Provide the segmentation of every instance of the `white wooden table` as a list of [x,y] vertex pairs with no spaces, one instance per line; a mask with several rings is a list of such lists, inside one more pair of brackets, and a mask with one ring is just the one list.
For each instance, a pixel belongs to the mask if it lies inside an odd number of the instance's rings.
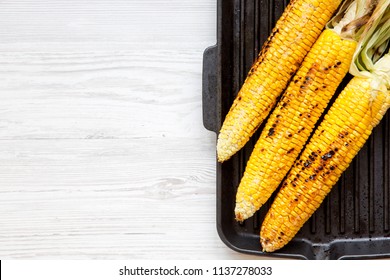
[[219,238],[216,231],[215,166],[215,134],[203,129],[201,108],[201,76],[203,50],[216,42],[216,0],[20,0],[0,1],[0,246],[0,259],[253,259],[257,257],[237,253],[226,247]]

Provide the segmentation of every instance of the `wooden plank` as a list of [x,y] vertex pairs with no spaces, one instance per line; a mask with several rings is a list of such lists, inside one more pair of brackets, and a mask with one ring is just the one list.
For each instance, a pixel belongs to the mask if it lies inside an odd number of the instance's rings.
[[178,258],[195,259],[241,258],[241,255],[230,250],[220,241],[215,229],[215,165],[212,146],[208,140],[185,140],[178,138],[165,141],[150,139],[117,140],[113,139],[81,140],[1,140],[0,162],[8,163],[0,166],[1,187],[0,194],[0,219],[2,223],[0,243],[1,255],[7,258],[89,258],[174,259]]
[[2,44],[15,43],[28,43],[31,50],[36,43],[71,43],[81,42],[85,44],[110,43],[118,43],[128,42],[138,44],[142,46],[165,45],[175,46],[179,44],[185,44],[189,47],[194,44],[199,46],[199,42],[206,42],[215,41],[216,17],[216,0],[183,1],[177,0],[149,0],[139,1],[117,0],[36,0],[23,0],[19,1],[0,1],[0,31]]
[[0,105],[0,139],[88,138],[170,137],[202,137],[207,133],[201,122],[201,72],[202,51],[184,51],[180,52],[167,50],[158,52],[140,50],[136,53],[127,51],[117,52],[94,52],[32,53],[28,52],[0,53],[0,89],[2,101]]

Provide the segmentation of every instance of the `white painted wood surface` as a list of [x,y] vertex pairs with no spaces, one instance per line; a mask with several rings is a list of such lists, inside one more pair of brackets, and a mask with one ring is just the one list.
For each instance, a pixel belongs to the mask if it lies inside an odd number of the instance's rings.
[[201,82],[202,56],[205,48],[216,43],[216,0],[8,0],[0,0],[0,248],[0,259],[252,259],[257,257],[237,253],[226,247],[217,236],[215,217],[215,134],[203,129],[201,109]]

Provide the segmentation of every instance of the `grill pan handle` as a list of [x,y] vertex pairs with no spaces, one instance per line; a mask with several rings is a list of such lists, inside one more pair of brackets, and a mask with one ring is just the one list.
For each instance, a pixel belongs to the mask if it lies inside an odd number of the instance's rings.
[[206,129],[213,131],[217,133],[218,129],[217,119],[217,46],[216,45],[209,47],[204,51],[203,58],[202,88],[202,97],[203,119],[203,124]]

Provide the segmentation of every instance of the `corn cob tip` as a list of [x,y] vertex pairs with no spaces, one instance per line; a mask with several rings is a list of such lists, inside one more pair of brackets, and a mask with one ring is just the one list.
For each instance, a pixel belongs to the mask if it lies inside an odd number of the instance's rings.
[[241,222],[251,217],[256,211],[255,207],[254,207],[253,203],[248,203],[244,201],[240,201],[242,202],[236,203],[235,212],[235,217],[236,221]]
[[236,212],[235,215],[235,220],[238,222],[242,222],[246,219],[244,215],[242,213],[238,212]]
[[235,220],[238,222],[242,222],[244,220],[241,214],[242,213],[236,213],[235,216]]
[[228,160],[229,158],[224,157],[223,155],[217,154],[217,161],[220,163],[222,163]]
[[229,158],[230,157],[226,157],[224,154],[217,151],[217,161],[220,163],[222,163],[228,160]]
[[[282,248],[294,237],[294,235],[289,229],[285,229],[286,231],[283,230],[279,227],[270,227],[262,225],[260,232],[260,244],[262,248],[262,251],[265,252],[271,253],[281,249]],[[270,218],[267,213],[267,215],[265,219],[270,219]]]
[[234,143],[225,136],[220,134],[217,141],[217,161],[221,163],[227,161],[234,154],[240,149],[240,147]]
[[279,249],[280,249],[277,243],[277,241],[272,241],[266,238],[260,237],[260,242],[262,249],[263,252],[268,252],[270,253],[275,251]]
[[221,163],[227,160],[228,160],[229,157],[228,157],[226,152],[224,151],[226,150],[221,147],[225,146],[221,143],[222,141],[220,137],[219,137],[217,141],[217,159],[219,163]]
[[262,248],[262,252],[269,252],[267,246],[267,242],[265,242],[264,237],[263,239],[260,235],[260,243]]

